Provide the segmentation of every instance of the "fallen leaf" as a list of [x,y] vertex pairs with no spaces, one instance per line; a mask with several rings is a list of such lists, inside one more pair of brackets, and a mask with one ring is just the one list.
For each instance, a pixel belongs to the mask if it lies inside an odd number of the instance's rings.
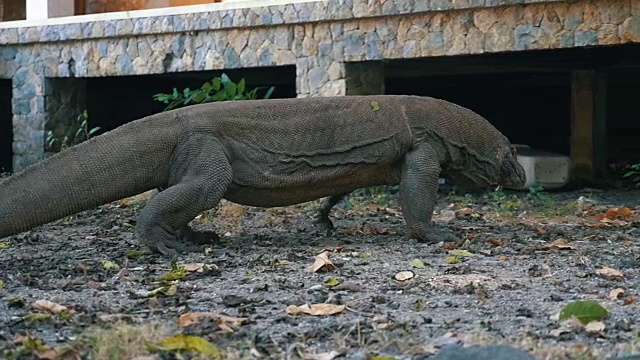
[[605,330],[605,325],[603,322],[599,321],[590,321],[590,322],[586,324],[585,329],[587,332],[592,333],[599,333]]
[[109,260],[103,260],[100,262],[103,269],[108,270],[119,270],[120,268],[120,266],[114,262],[113,262]]
[[450,250],[458,248],[458,245],[454,242],[444,242],[442,246],[442,248],[446,250]]
[[620,288],[616,288],[616,289],[611,290],[609,294],[609,298],[612,300],[615,300],[624,298],[626,295],[626,293],[624,289]]
[[378,101],[371,101],[371,106],[373,111],[378,111],[380,109],[380,105]]
[[212,266],[204,263],[189,263],[191,264],[186,264],[182,265],[187,272],[196,272],[201,273],[206,271],[210,271],[212,268]]
[[48,300],[37,300],[31,306],[33,310],[44,312],[48,312],[54,314],[58,314],[64,312],[68,312],[69,310],[68,308],[59,304],[52,302]]
[[624,301],[624,305],[630,305],[636,302],[638,298],[638,297],[634,295],[635,296],[630,296]]
[[236,317],[230,316],[209,312],[194,312],[181,315],[178,320],[178,326],[183,327],[192,325],[197,324],[201,318],[215,319],[213,320],[232,323],[239,325],[245,324],[249,322],[249,318],[241,317]]
[[473,209],[466,207],[464,208],[462,208],[456,211],[455,210],[455,215],[458,216],[463,216],[468,215],[477,214]]
[[596,274],[597,274],[604,277],[608,279],[618,280],[623,278],[624,274],[620,271],[612,268],[607,267],[603,267],[603,268],[596,270]]
[[328,279],[322,284],[326,287],[333,287],[339,284],[340,283],[338,279],[332,277]]
[[426,268],[425,264],[419,259],[415,259],[411,261],[410,265],[415,268],[419,268],[422,269]]
[[449,256],[445,257],[444,261],[449,264],[455,264],[460,262],[460,257],[456,256]]
[[218,347],[201,337],[181,334],[169,337],[162,340],[159,345],[163,350],[174,351],[179,351],[198,352],[209,357],[217,358],[221,358],[221,353]]
[[549,332],[551,336],[558,337],[565,333],[569,333],[576,332],[580,331],[584,326],[577,318],[573,317],[562,321],[559,328],[552,330]]
[[509,257],[502,255],[500,256],[499,256],[496,258],[500,261],[509,261]]
[[411,271],[402,271],[395,274],[394,278],[399,281],[405,281],[414,277],[415,276],[413,272]]
[[466,250],[460,249],[457,249],[449,251],[449,254],[455,256],[461,256],[472,257],[476,255]]
[[499,247],[497,246],[501,246],[504,244],[504,240],[503,239],[493,238],[494,239],[490,239],[486,240],[486,242],[494,246]]
[[324,316],[333,315],[341,312],[347,307],[344,305],[338,305],[322,303],[320,304],[306,304],[299,306],[295,305],[291,305],[287,306],[286,311],[288,314],[293,315],[305,314],[315,316]]
[[0,249],[5,249],[9,247],[9,245],[5,242],[0,242]]
[[561,321],[569,319],[573,317],[577,318],[583,325],[595,320],[601,320],[610,314],[606,309],[596,302],[591,300],[579,300],[566,304],[561,311],[559,319]]
[[315,257],[315,260],[313,264],[306,269],[307,271],[312,272],[316,272],[323,268],[324,268],[329,271],[333,270],[337,268],[331,261],[328,257],[328,253],[325,251]]
[[605,215],[605,218],[608,219],[613,220],[619,217],[621,217],[625,218],[630,216],[631,215],[631,211],[628,207],[625,207],[621,208],[612,208],[608,209]]
[[545,244],[537,248],[539,250],[575,250],[574,246],[570,245],[568,240],[563,238],[559,238],[550,243]]
[[435,219],[441,221],[445,223],[449,222],[455,219],[457,214],[453,211],[449,210],[443,210],[436,216],[434,216]]

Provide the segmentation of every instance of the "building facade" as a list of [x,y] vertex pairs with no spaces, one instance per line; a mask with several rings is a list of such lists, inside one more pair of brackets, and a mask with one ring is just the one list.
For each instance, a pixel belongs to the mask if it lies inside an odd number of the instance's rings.
[[[47,124],[67,121],[85,108],[83,93],[86,79],[98,77],[131,76],[213,70],[294,66],[297,97],[385,93],[384,70],[386,62],[399,59],[421,59],[470,55],[529,52],[553,49],[612,47],[640,42],[640,0],[333,0],[311,1],[256,0],[151,9],[144,9],[151,1],[116,1],[86,0],[85,7],[95,12],[116,11],[111,13],[13,21],[0,23],[0,78],[11,81],[11,118],[0,121],[11,121],[12,162],[14,172],[38,161],[45,151],[45,129]],[[598,128],[605,120],[601,114],[598,92],[604,77],[602,69],[581,66],[571,70],[572,84],[571,152],[574,167],[589,174],[598,164]],[[158,6],[172,5],[173,1],[159,1]]]

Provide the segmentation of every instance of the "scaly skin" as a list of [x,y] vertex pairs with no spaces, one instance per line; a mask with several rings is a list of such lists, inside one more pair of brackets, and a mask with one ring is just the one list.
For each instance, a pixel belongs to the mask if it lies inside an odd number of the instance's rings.
[[130,123],[66,150],[0,182],[0,238],[15,234],[80,211],[156,188],[163,190],[150,199],[139,215],[136,231],[139,240],[153,250],[168,255],[194,250],[197,246],[182,244],[179,239],[202,244],[209,237],[193,232],[187,224],[201,212],[212,208],[223,198],[243,205],[267,207],[291,205],[329,196],[318,221],[331,228],[328,211],[345,194],[362,187],[400,184],[401,204],[409,237],[431,242],[447,238],[432,229],[431,220],[439,176],[444,175],[463,184],[482,187],[493,185],[518,186],[524,183],[524,171],[517,161],[508,139],[484,119],[471,111],[442,100],[411,96],[350,96],[319,98],[237,101],[196,105],[150,116]]

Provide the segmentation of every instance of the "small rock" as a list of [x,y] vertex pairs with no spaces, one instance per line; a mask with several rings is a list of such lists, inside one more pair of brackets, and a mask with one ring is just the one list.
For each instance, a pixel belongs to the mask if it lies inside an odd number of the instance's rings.
[[235,295],[225,295],[222,300],[225,306],[232,307],[241,306],[239,305],[245,304],[250,302],[247,298]]
[[533,360],[535,358],[522,350],[506,345],[491,345],[489,346],[472,346],[467,348],[459,347],[461,346],[448,347],[442,350],[439,354],[432,358],[434,360],[465,360],[469,359],[480,360]]
[[351,360],[365,360],[369,358],[366,352],[361,350],[359,350],[348,354],[347,358]]
[[461,340],[459,338],[448,336],[444,336],[437,338],[433,343],[434,347],[443,348],[451,346],[457,346],[461,344]]

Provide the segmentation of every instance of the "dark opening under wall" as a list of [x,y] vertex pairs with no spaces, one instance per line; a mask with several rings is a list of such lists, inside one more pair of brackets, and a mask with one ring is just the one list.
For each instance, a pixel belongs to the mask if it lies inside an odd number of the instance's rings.
[[478,74],[423,77],[400,82],[390,81],[387,86],[387,94],[410,94],[435,97],[447,100],[470,109],[486,118],[514,143],[528,145],[532,147],[569,155],[570,121],[570,91],[569,74],[565,73],[519,73],[517,74]]
[[388,61],[385,66],[386,94],[411,94],[442,98],[472,109],[486,118],[515,143],[527,144],[535,148],[570,155],[571,113],[571,71],[578,69],[594,69],[608,73],[606,116],[607,120],[607,145],[606,154],[609,162],[615,162],[623,159],[640,161],[640,103],[637,99],[637,90],[640,86],[640,47],[636,43],[623,46],[516,52],[511,53]]
[[[87,105],[90,127],[101,126],[101,132],[111,130],[125,123],[153,114],[162,112],[166,105],[153,99],[153,95],[159,93],[171,93],[175,87],[179,92],[185,88],[198,89],[204,82],[221,75],[223,71],[202,71],[200,72],[187,72],[153,75],[91,78],[87,78]],[[295,79],[295,66],[260,68],[225,70],[224,72],[236,83],[245,78],[247,90],[257,87],[276,87],[271,98],[291,98],[296,97]]]
[[9,79],[0,79],[0,174],[6,172],[12,172],[12,149],[13,137],[12,114],[12,81]]

